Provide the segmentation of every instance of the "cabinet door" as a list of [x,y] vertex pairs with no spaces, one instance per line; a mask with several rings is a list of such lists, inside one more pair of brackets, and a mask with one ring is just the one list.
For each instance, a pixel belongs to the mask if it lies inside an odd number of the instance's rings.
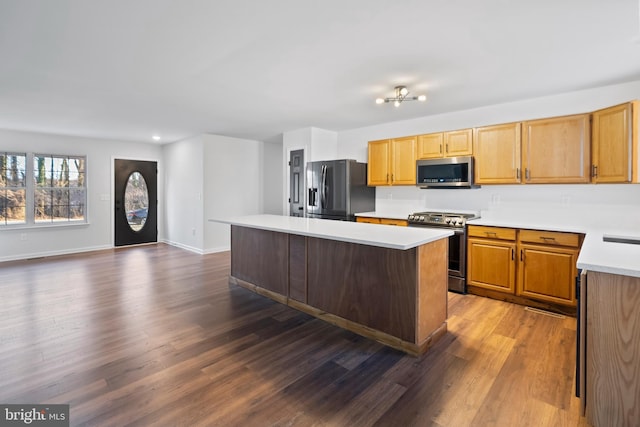
[[368,154],[367,181],[369,186],[379,186],[390,185],[390,176],[389,167],[391,163],[390,158],[389,140],[380,140],[378,141],[370,141],[368,144]]
[[520,183],[521,176],[520,169],[521,154],[520,150],[521,144],[521,123],[516,123],[476,128],[474,137],[475,169],[475,184],[509,184]]
[[632,111],[631,102],[621,105],[593,112],[592,135],[592,164],[592,181],[602,183],[622,183],[631,181],[632,166],[631,162],[632,140],[632,126],[631,117]]
[[391,171],[391,185],[416,185],[416,137],[405,137],[391,140],[391,160],[392,164]]
[[578,249],[562,248],[523,244],[519,246],[520,261],[518,283],[518,295],[529,297],[550,302],[572,306],[576,305],[574,281],[577,274],[576,264]]
[[488,239],[468,238],[468,284],[471,285],[503,292],[514,293],[516,280],[515,267],[515,252],[516,246],[515,242],[492,240]]
[[588,114],[582,114],[548,119],[523,122],[523,165],[525,169],[525,183],[590,183],[590,126]]
[[436,133],[434,134],[430,134],[422,135],[418,136],[418,150],[417,157],[421,159],[440,158],[444,156],[444,133]]
[[460,156],[469,156],[473,154],[473,129],[467,129],[463,130],[446,132],[444,136],[445,148],[445,156],[449,157]]

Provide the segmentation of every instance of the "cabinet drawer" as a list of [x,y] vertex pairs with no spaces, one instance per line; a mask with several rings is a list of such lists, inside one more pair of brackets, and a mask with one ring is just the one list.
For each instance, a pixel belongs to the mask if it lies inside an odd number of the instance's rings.
[[536,243],[540,244],[576,247],[580,247],[580,235],[572,233],[554,232],[531,230],[520,230],[519,235],[519,240],[522,242]]
[[408,220],[394,219],[381,218],[380,220],[380,224],[390,225],[403,226],[408,226]]
[[381,223],[381,219],[380,218],[368,217],[356,217],[356,222],[368,223],[379,224]]
[[408,226],[408,221],[399,219],[382,218],[374,217],[356,217],[356,222],[370,223],[377,224],[393,225],[400,226]]
[[494,227],[470,225],[468,228],[468,235],[471,237],[478,237],[495,239],[508,240],[516,240],[516,230],[509,228]]

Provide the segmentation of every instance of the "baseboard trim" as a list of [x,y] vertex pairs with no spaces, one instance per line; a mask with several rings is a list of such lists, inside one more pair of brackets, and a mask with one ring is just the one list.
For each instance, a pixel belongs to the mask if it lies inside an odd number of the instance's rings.
[[98,251],[108,249],[113,249],[113,246],[109,245],[99,245],[101,246],[96,246],[52,251],[48,251],[25,254],[21,254],[16,256],[2,257],[0,258],[0,262],[15,261],[49,257],[75,254],[89,252]]

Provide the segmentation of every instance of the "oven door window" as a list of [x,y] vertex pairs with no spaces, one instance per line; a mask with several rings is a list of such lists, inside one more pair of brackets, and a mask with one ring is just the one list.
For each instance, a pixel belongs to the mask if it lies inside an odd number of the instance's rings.
[[460,273],[461,271],[461,240],[464,238],[459,234],[455,234],[449,238],[449,270]]

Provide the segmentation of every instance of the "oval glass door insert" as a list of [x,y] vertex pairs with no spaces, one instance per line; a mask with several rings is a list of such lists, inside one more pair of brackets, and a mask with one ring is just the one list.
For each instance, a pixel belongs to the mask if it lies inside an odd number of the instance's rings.
[[128,179],[125,191],[124,202],[127,219],[128,224],[132,230],[137,232],[143,228],[147,218],[149,202],[148,190],[145,179],[140,173],[136,171],[131,174]]

